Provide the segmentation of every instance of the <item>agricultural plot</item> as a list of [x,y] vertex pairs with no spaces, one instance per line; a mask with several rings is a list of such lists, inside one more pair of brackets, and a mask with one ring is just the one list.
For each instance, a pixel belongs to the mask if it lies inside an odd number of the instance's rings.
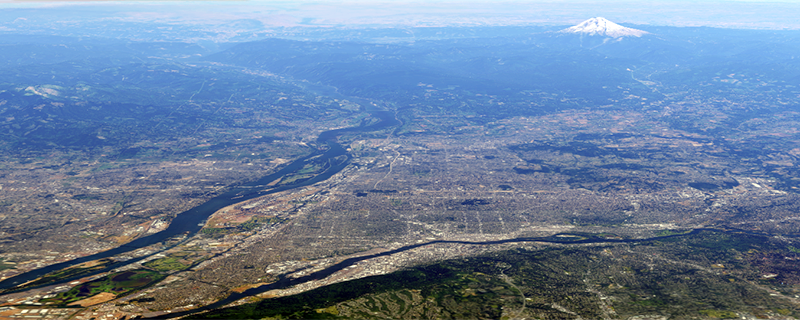
[[164,278],[165,276],[157,272],[148,270],[134,270],[116,273],[91,281],[87,282],[75,287],[68,291],[59,294],[55,297],[41,301],[61,305],[66,305],[78,301],[103,293],[109,293],[118,296],[123,295],[131,291],[143,288]]

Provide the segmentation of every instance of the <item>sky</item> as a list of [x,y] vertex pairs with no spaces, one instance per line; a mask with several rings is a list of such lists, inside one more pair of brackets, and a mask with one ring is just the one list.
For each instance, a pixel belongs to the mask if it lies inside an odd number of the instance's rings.
[[24,8],[46,10],[58,10],[68,7],[74,16],[83,10],[95,16],[104,15],[104,19],[119,19],[144,22],[153,21],[175,23],[218,23],[240,19],[255,19],[270,27],[317,26],[330,27],[385,26],[419,27],[430,26],[560,25],[576,24],[591,17],[601,16],[618,23],[640,25],[677,26],[702,26],[753,29],[800,29],[800,20],[796,17],[800,9],[800,1],[719,0],[715,1],[665,0],[638,1],[622,0],[553,0],[545,1],[425,0],[381,1],[369,0],[343,1],[339,0],[289,1],[256,0],[248,1],[99,1],[79,2],[55,1],[0,0],[0,9]]

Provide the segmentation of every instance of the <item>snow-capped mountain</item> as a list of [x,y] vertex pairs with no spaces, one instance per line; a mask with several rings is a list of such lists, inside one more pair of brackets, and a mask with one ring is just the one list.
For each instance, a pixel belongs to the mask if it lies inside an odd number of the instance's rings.
[[594,35],[605,36],[615,38],[634,36],[632,37],[640,37],[649,33],[645,31],[631,28],[624,27],[601,17],[596,17],[587,20],[577,25],[560,31],[562,33],[572,33],[586,35]]

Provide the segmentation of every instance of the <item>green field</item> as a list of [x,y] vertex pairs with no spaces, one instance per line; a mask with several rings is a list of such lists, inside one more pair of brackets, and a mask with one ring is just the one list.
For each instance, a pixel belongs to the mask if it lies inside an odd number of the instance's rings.
[[4,259],[2,258],[0,258],[0,271],[8,269],[12,269],[16,267],[12,264],[4,263]]
[[158,259],[150,261],[144,264],[145,267],[150,268],[154,270],[162,272],[167,271],[178,271],[185,270],[191,266],[180,262],[178,257],[166,257],[164,258]]
[[91,281],[79,285],[66,292],[61,293],[52,298],[41,300],[44,302],[52,302],[56,304],[64,305],[90,297],[103,292],[111,293],[119,296],[135,290],[143,288],[164,278],[165,276],[157,272],[148,270],[133,270],[116,273]]

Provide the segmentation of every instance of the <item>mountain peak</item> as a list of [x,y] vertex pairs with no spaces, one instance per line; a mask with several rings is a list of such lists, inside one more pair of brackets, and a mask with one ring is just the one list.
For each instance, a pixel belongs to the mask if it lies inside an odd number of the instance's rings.
[[588,35],[597,35],[611,37],[615,38],[632,36],[639,37],[649,33],[645,31],[641,30],[624,27],[601,17],[596,17],[587,20],[577,25],[560,31],[562,33],[572,33]]

